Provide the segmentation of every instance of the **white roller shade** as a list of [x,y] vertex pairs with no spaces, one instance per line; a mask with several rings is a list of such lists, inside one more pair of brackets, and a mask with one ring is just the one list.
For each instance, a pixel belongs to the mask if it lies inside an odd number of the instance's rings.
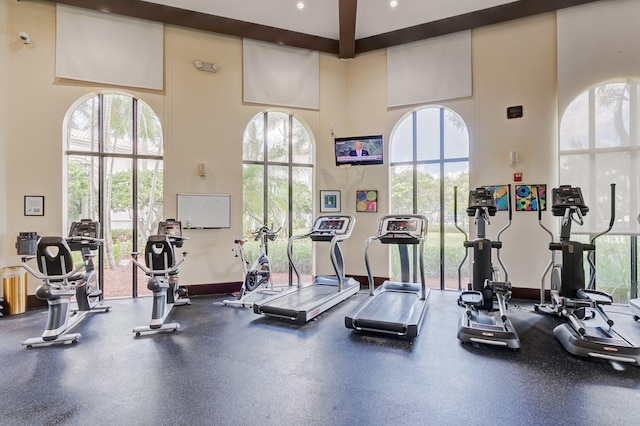
[[471,31],[463,31],[456,33],[393,47],[387,48],[387,103],[389,107],[393,107],[440,101],[471,96],[472,92],[471,45]]
[[163,90],[163,25],[157,23],[105,13],[96,12],[79,8],[57,5],[56,48],[56,62],[55,73],[56,77],[122,86]]
[[247,39],[243,39],[243,74],[244,98],[245,102],[284,106],[313,109],[319,109],[319,54],[316,52]]
[[562,113],[570,102],[582,92],[599,83],[620,77],[640,75],[640,26],[637,21],[640,16],[640,0],[618,0],[614,1],[601,1],[564,9],[557,11],[557,46],[559,111]]

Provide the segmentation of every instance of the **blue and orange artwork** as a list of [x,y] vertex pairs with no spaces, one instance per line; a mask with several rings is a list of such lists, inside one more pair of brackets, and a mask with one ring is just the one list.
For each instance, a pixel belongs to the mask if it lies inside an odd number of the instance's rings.
[[356,193],[356,212],[377,212],[377,190],[357,190]]
[[516,211],[538,211],[538,202],[542,210],[546,210],[546,184],[536,184],[534,185],[517,185],[515,199],[516,207]]
[[494,185],[492,186],[486,186],[485,188],[493,192],[494,202],[496,207],[498,211],[509,211],[509,201],[508,197],[509,197],[508,189],[507,185]]

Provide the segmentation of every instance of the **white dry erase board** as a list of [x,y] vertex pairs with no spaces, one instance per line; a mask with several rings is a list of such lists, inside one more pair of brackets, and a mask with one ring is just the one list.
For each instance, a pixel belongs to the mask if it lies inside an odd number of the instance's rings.
[[183,229],[194,228],[230,228],[230,195],[208,194],[183,194],[177,193],[177,218],[182,224]]

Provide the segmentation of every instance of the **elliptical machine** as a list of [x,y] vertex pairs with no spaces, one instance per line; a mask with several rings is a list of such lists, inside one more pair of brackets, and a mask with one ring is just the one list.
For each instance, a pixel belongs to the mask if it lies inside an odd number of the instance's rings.
[[[473,342],[496,346],[508,347],[516,352],[520,347],[520,341],[516,331],[506,314],[507,302],[511,296],[511,285],[509,281],[508,272],[500,257],[500,250],[502,246],[500,239],[501,234],[511,225],[512,216],[511,193],[511,185],[508,184],[508,223],[499,231],[496,242],[486,238],[486,225],[490,224],[489,216],[495,216],[497,210],[492,191],[485,188],[478,188],[469,192],[469,203],[466,211],[469,217],[474,217],[476,228],[476,238],[470,241],[466,239],[467,235],[457,224],[457,187],[454,188],[454,219],[455,225],[465,236],[464,246],[467,252],[458,269],[460,281],[461,269],[467,258],[469,248],[473,249],[473,272],[472,281],[468,286],[468,290],[462,291],[457,304],[465,307],[465,313],[460,317],[457,336],[463,344]],[[504,281],[500,281],[499,272],[492,264],[492,249],[496,250],[497,258],[505,276]],[[494,295],[497,300],[499,312],[494,312]]]
[[[537,212],[540,226],[552,237],[549,246],[552,257],[541,278],[541,287],[540,304],[534,306],[535,311],[554,314],[569,321],[553,328],[554,334],[568,352],[576,356],[597,358],[640,365],[640,346],[613,330],[614,321],[604,312],[603,305],[612,305],[613,299],[609,294],[595,290],[595,265],[590,255],[588,259],[591,271],[589,288],[585,288],[585,277],[583,263],[585,253],[594,253],[596,249],[595,240],[612,229],[615,218],[615,184],[611,184],[611,219],[607,229],[593,237],[589,244],[570,240],[572,223],[583,225],[583,218],[589,210],[584,201],[580,188],[565,185],[552,189],[552,215],[562,217],[560,239],[559,243],[554,242],[553,233],[542,224],[541,211]],[[550,304],[545,301],[545,278],[551,270]],[[558,265],[555,260],[555,252],[561,252],[562,264]],[[597,325],[587,326],[586,321],[598,318]]]
[[182,258],[176,262],[174,248],[181,248],[186,238],[182,237],[182,231],[181,222],[173,219],[168,219],[159,223],[157,234],[149,236],[145,249],[145,265],[137,261],[138,252],[131,253],[133,263],[138,267],[148,276],[147,287],[153,294],[152,316],[149,325],[134,327],[133,332],[139,337],[143,331],[174,331],[180,328],[180,324],[176,322],[164,323],[173,306],[190,304],[190,299],[180,297],[187,295],[187,288],[178,286],[178,268],[184,261],[188,253],[184,251]]
[[[629,307],[635,321],[639,321],[640,319],[640,298],[637,293],[637,288],[634,293],[632,295],[633,298],[629,300]],[[640,224],[640,215],[638,215],[637,219]]]
[[[275,289],[271,281],[271,266],[267,251],[268,241],[275,241],[280,230],[272,231],[266,224],[250,234],[253,236],[254,241],[260,241],[260,254],[253,262],[250,266],[244,255],[244,245],[247,240],[241,239],[235,239],[236,248],[232,249],[235,253],[235,257],[239,257],[242,264],[244,280],[239,291],[235,294],[236,300],[223,300],[223,305],[240,305],[243,307],[252,307],[255,299],[255,295],[270,295],[277,294],[279,291]],[[291,286],[286,286],[286,288],[291,288]]]
[[[35,345],[41,345],[57,343],[77,343],[81,333],[68,333],[90,313],[110,311],[111,306],[102,304],[100,298],[102,291],[99,287],[98,279],[93,261],[93,251],[97,250],[104,240],[98,238],[100,231],[100,223],[83,218],[81,222],[72,222],[68,238],[56,237],[41,237],[37,243],[36,255],[22,257],[22,266],[35,277],[44,281],[36,290],[36,297],[48,302],[48,316],[45,330],[41,337],[27,339],[21,345],[31,348]],[[80,251],[83,261],[75,270],[71,251]],[[27,262],[36,257],[39,273],[30,267]],[[77,306],[72,307],[71,300],[74,295]]]

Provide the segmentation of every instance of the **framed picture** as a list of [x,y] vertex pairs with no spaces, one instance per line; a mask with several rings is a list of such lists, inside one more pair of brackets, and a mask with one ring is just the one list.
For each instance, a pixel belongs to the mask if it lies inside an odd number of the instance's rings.
[[341,212],[341,195],[340,191],[330,190],[320,190],[320,212]]
[[542,211],[546,211],[546,184],[535,184],[533,185],[516,185],[515,204],[515,211],[537,211],[539,203]]
[[357,190],[356,193],[356,212],[377,212],[377,206],[378,190]]
[[37,196],[26,195],[24,198],[24,216],[44,216],[44,196]]

